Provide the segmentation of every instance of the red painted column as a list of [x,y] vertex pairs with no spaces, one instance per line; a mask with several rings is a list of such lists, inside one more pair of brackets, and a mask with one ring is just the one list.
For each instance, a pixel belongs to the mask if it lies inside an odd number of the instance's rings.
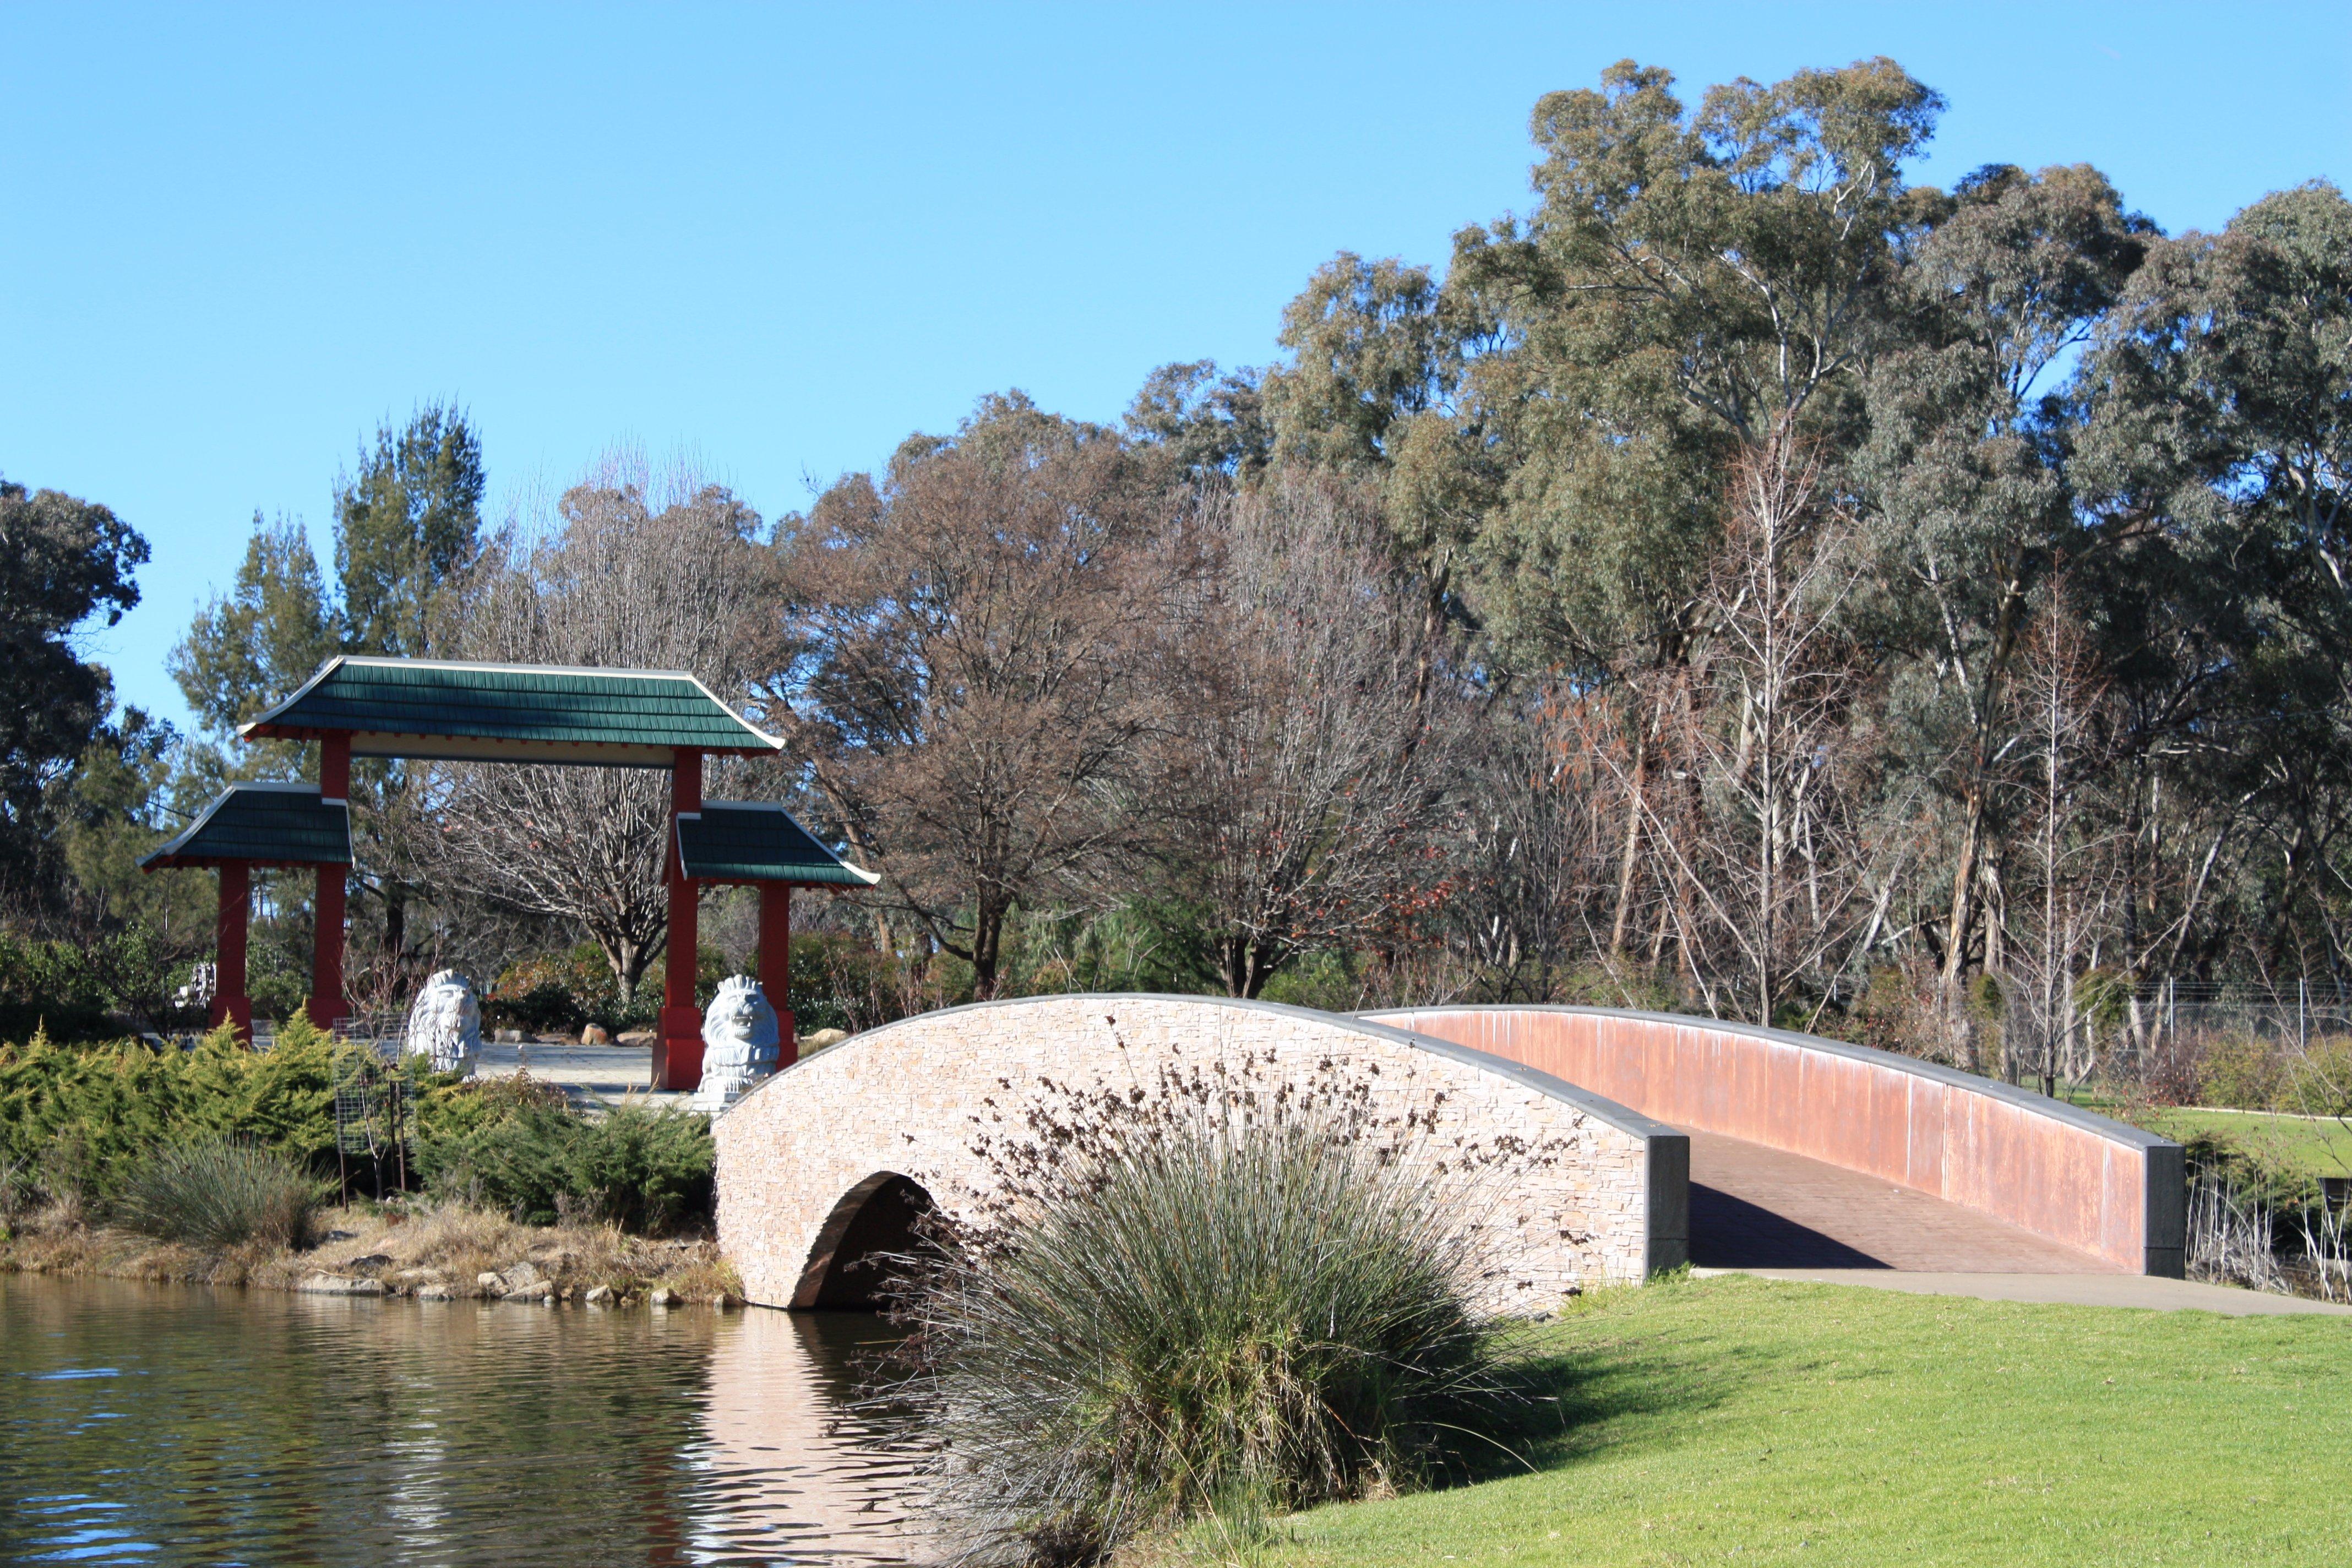
[[247,992],[247,940],[250,906],[250,867],[247,861],[234,860],[218,864],[219,896],[215,952],[215,992],[207,1023],[215,1029],[225,1021],[232,1021],[247,1045],[252,1040],[252,1005]]
[[672,815],[666,854],[668,875],[668,906],[663,1009],[654,1066],[654,1085],[662,1089],[690,1090],[698,1086],[702,1051],[699,1011],[696,1000],[698,939],[698,889],[685,874],[680,858],[676,817],[699,811],[701,801],[702,752],[683,747],[676,752],[673,770]]
[[767,882],[761,884],[759,964],[761,984],[777,1016],[780,1033],[779,1068],[791,1066],[797,1058],[795,1023],[790,1004],[791,963],[790,945],[791,935],[790,901],[793,887],[789,883]]
[[[317,893],[314,908],[314,983],[307,1011],[312,1023],[321,1029],[329,1028],[347,1012],[343,991],[347,867],[322,864],[317,867]],[[349,735],[334,735],[321,741],[320,784],[322,802],[342,802],[348,798],[351,756]]]

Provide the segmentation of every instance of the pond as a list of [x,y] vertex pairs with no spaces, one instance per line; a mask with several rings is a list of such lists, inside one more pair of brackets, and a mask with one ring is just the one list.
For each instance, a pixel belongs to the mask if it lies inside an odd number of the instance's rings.
[[917,1456],[907,1431],[850,1403],[859,1374],[890,1331],[869,1314],[628,1310],[373,1300],[0,1274],[0,1562],[297,1564],[746,1564],[896,1563],[921,1554],[914,1504]]

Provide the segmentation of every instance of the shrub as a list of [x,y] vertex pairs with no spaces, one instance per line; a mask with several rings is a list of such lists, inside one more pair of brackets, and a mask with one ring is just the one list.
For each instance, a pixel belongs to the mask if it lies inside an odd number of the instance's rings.
[[709,1213],[716,1155],[705,1118],[687,1111],[624,1104],[592,1118],[533,1094],[530,1089],[486,1085],[449,1096],[421,1120],[417,1161],[429,1190],[442,1197],[479,1203],[509,1214],[522,1224],[546,1225],[572,1220],[601,1220],[640,1233],[658,1233]]
[[137,1164],[115,1204],[115,1218],[126,1227],[162,1239],[220,1247],[255,1241],[276,1247],[299,1247],[308,1243],[312,1215],[330,1186],[279,1153],[254,1144],[205,1141],[164,1150]]
[[2261,1110],[2273,1109],[2287,1083],[2287,1064],[2279,1047],[2252,1035],[2226,1037],[2207,1044],[2199,1065],[2197,1089],[2200,1102],[2210,1106]]
[[60,1046],[40,1034],[22,1046],[0,1046],[0,1162],[48,1162],[57,1149],[72,1148],[76,1186],[82,1196],[104,1198],[157,1149],[200,1136],[266,1144],[303,1165],[331,1157],[334,1146],[332,1102],[338,1045],[297,1014],[281,1028],[273,1049],[257,1053],[245,1047],[229,1030],[216,1031],[194,1050],[153,1049],[137,1043],[82,1047]]
[[1246,1516],[1413,1484],[1467,1466],[1462,1445],[1482,1446],[1511,1402],[1496,1325],[1472,1304],[1477,1253],[1460,1189],[1374,1137],[1365,1100],[1341,1089],[1291,1097],[1231,1079],[1213,1088],[1163,1077],[1155,1091],[1059,1097],[1032,1118],[1033,1140],[983,1147],[997,1194],[966,1228],[934,1227],[935,1256],[909,1260],[900,1311],[915,1324],[908,1394],[934,1414],[949,1511],[997,1546],[1017,1545],[1040,1561],[1092,1562],[1136,1531],[1215,1514]]
[[2301,1062],[2295,1065],[2284,1100],[2290,1110],[2307,1115],[2352,1119],[2352,1038],[2337,1037],[2313,1041]]

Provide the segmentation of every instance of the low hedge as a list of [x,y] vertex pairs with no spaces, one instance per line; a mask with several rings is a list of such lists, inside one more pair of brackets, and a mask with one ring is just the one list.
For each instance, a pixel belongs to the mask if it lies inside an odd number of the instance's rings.
[[[265,1149],[302,1169],[324,1174],[335,1170],[334,1098],[339,1053],[351,1050],[296,1015],[265,1053],[247,1049],[229,1029],[215,1031],[193,1049],[154,1048],[134,1042],[89,1047],[64,1046],[38,1034],[26,1045],[0,1044],[0,1175],[112,1212],[156,1160],[171,1150],[228,1144]],[[533,1225],[573,1218],[606,1220],[639,1231],[672,1229],[709,1215],[716,1159],[705,1121],[690,1113],[624,1106],[593,1118],[571,1110],[560,1092],[515,1079],[467,1080],[412,1069],[414,1175],[438,1195],[481,1203]]]

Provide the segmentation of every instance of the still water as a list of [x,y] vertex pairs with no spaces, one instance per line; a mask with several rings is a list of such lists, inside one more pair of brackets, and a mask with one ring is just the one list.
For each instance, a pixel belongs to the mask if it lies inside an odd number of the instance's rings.
[[917,1453],[907,1433],[848,1403],[886,1329],[862,1314],[626,1310],[346,1299],[0,1274],[0,1562],[289,1564],[766,1564],[895,1563],[921,1554],[912,1503]]

